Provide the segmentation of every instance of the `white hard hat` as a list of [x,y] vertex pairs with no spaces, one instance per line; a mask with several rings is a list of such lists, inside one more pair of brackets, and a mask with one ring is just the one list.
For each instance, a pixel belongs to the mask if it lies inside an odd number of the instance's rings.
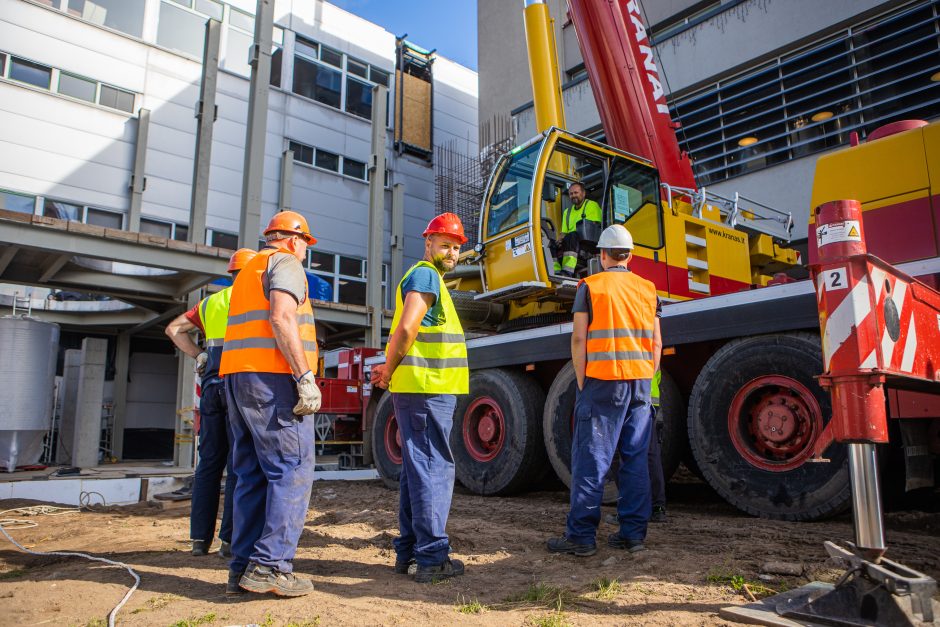
[[632,250],[634,246],[633,238],[629,231],[621,224],[615,224],[606,228],[601,234],[597,244],[597,249],[623,249]]

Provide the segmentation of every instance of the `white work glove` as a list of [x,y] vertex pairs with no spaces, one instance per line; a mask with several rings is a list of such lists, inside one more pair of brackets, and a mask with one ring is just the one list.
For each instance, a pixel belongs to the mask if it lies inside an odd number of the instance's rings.
[[321,393],[319,387],[316,383],[312,371],[308,371],[298,379],[295,379],[299,398],[298,403],[294,406],[293,411],[294,415],[303,416],[310,415],[315,413],[320,409],[321,403]]
[[201,376],[204,374],[206,367],[208,359],[208,353],[204,351],[195,358],[194,372]]

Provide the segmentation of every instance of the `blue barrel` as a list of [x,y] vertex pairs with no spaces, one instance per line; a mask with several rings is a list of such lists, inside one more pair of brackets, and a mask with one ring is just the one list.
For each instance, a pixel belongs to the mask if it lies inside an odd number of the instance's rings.
[[313,299],[331,302],[333,301],[333,287],[331,282],[311,272],[306,271],[308,286],[309,296]]

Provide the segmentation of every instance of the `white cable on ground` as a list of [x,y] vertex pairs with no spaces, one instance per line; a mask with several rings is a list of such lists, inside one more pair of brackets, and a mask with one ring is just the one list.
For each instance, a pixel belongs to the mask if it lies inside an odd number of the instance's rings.
[[[79,508],[66,508],[41,505],[37,506],[10,509],[0,512],[0,532],[15,546],[25,553],[40,556],[82,557],[91,560],[125,568],[134,579],[134,583],[122,599],[112,610],[108,615],[108,627],[114,627],[116,614],[125,604],[140,584],[140,577],[128,564],[79,552],[61,551],[44,552],[31,550],[24,547],[11,537],[5,527],[18,528],[38,527],[38,523],[32,521],[14,518],[4,518],[3,516],[9,513],[16,513],[27,516],[36,515],[60,515],[80,512]],[[81,492],[80,501],[87,504],[92,493]],[[102,497],[103,502],[105,497],[94,491],[94,493]]]

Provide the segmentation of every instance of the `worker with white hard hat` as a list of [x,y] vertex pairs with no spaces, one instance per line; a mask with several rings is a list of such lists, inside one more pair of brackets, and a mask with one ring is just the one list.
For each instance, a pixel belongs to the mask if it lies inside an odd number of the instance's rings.
[[579,285],[573,309],[572,356],[577,382],[571,466],[571,506],[564,535],[547,541],[549,552],[588,556],[596,553],[596,537],[606,476],[616,453],[620,454],[618,513],[619,531],[607,537],[609,547],[635,552],[643,550],[651,509],[650,482],[647,460],[651,431],[651,380],[659,367],[662,343],[660,329],[661,306],[654,284],[628,270],[634,245],[632,236],[622,224],[616,224],[604,229],[598,241],[603,272],[586,277]]

